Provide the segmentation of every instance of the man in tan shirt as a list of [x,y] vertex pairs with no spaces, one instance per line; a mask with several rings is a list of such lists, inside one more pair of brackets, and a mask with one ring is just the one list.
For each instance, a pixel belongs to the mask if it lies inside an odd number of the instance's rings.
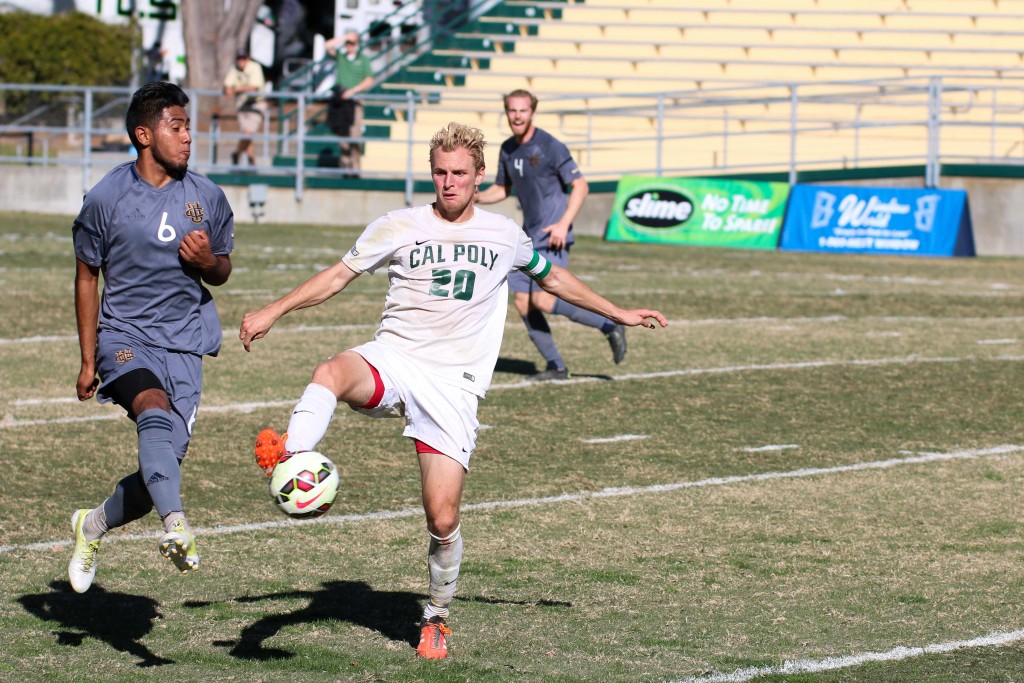
[[[234,66],[229,71],[224,80],[224,94],[235,99],[239,131],[244,135],[251,136],[259,132],[265,118],[267,107],[265,99],[259,96],[265,89],[265,81],[261,65],[253,60],[246,49],[238,49]],[[237,148],[232,154],[232,165],[238,165],[242,154],[246,155],[250,166],[255,166],[255,148],[251,137],[239,139]]]

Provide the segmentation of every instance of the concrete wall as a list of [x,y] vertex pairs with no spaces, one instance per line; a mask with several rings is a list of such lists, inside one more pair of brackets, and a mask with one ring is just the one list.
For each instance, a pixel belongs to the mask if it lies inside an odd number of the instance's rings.
[[[986,177],[951,177],[942,178],[941,187],[945,189],[965,189],[968,193],[977,253],[981,256],[1024,256],[1024,180]],[[389,210],[404,206],[404,196],[398,192],[304,189],[302,202],[295,202],[294,188],[271,188],[261,222],[284,223],[331,223],[349,225],[366,224]],[[80,168],[73,166],[0,166],[0,194],[4,210],[67,215],[76,215],[81,205],[83,180]],[[575,223],[578,234],[602,236],[614,201],[612,193],[591,193]],[[224,190],[239,222],[252,222],[247,186],[225,186]],[[828,184],[881,186],[920,187],[924,183],[922,178],[896,178],[865,181],[845,181]],[[514,197],[486,208],[519,220],[521,215]],[[109,168],[96,168],[87,181],[91,185],[98,181]],[[427,203],[433,199],[432,194],[414,194],[414,203]]]

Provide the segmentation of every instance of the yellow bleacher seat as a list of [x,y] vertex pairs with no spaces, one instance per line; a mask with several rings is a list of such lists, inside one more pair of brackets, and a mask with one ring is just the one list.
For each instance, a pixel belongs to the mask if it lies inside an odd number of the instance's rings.
[[[726,163],[752,169],[777,169],[787,164],[791,151],[789,86],[798,85],[800,127],[798,147],[803,166],[835,167],[837,159],[881,164],[903,159],[920,159],[926,151],[927,100],[918,93],[904,101],[854,83],[882,79],[924,87],[930,75],[954,80],[964,73],[983,83],[1004,84],[1007,76],[1024,76],[1024,2],[985,0],[590,0],[560,4],[561,19],[538,19],[536,37],[524,31],[512,36],[516,49],[498,54],[470,54],[490,58],[490,69],[437,70],[441,77],[426,89],[440,94],[441,104],[420,106],[413,128],[416,139],[424,139],[453,118],[482,127],[491,142],[487,164],[496,164],[498,143],[508,136],[500,96],[516,88],[530,89],[541,98],[537,124],[563,139],[576,156],[585,174],[613,176],[634,169],[650,169],[655,162],[655,93],[678,93],[680,98],[665,97],[661,149],[663,169],[685,158],[685,168],[721,169]],[[943,130],[942,152],[966,158],[995,151],[1020,156],[1019,113],[1024,106],[1024,91],[1008,89],[994,97],[1006,126],[982,135],[970,128]],[[992,91],[950,91],[943,96],[944,115],[962,123],[992,121]],[[369,171],[405,166],[405,144],[370,141],[363,166]],[[644,144],[619,139],[632,135],[647,139]],[[857,122],[879,125],[851,132]],[[465,76],[465,86],[454,88],[455,76]],[[701,93],[703,99],[686,99],[690,93]]]

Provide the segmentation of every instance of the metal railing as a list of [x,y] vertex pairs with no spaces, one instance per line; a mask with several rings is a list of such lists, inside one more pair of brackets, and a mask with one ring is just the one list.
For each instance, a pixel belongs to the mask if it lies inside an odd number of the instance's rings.
[[[536,122],[567,144],[585,175],[592,180],[614,180],[624,175],[734,175],[783,172],[794,183],[801,172],[816,169],[851,169],[900,165],[923,165],[926,185],[939,185],[942,163],[1024,165],[1024,81],[933,77],[887,81],[820,83],[779,83],[745,87],[623,95],[572,95],[545,98]],[[412,91],[363,97],[370,125],[388,130],[388,136],[343,138],[318,131],[316,112],[325,106],[321,97],[301,92],[269,92],[267,97],[292,114],[290,126],[281,128],[268,118],[260,134],[247,137],[235,132],[234,117],[213,115],[224,102],[219,91],[189,91],[193,139],[191,167],[205,174],[233,174],[235,181],[265,182],[270,177],[292,184],[298,200],[312,178],[345,178],[353,171],[317,165],[316,146],[334,147],[348,141],[367,145],[360,178],[401,180],[409,203],[415,182],[430,180],[425,151],[432,132],[451,119],[483,128],[488,140],[488,166],[494,168],[500,141],[509,134],[498,93],[438,88],[439,96]],[[0,84],[0,165],[74,165],[81,169],[82,191],[88,190],[92,173],[134,156],[122,124],[129,89],[15,84]],[[256,168],[225,163],[239,138],[254,138],[262,160]]]

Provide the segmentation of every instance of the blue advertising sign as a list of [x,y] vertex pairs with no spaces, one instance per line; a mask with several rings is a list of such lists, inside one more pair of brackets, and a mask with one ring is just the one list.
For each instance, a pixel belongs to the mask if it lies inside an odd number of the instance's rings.
[[975,256],[975,250],[966,191],[953,190],[805,185],[797,184],[792,190],[779,248],[786,250],[928,256]]

